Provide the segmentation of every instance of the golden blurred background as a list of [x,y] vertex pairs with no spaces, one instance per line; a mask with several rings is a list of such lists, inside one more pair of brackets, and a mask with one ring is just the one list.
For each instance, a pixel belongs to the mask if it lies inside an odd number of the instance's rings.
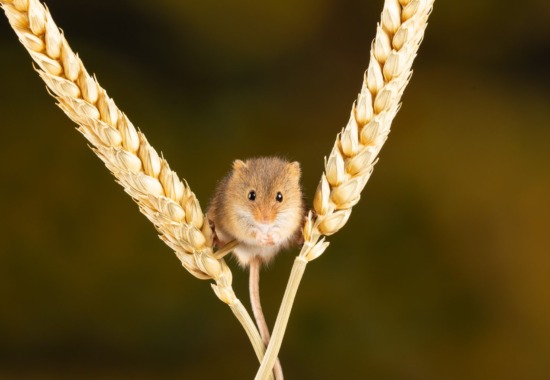
[[[437,1],[393,130],[362,198],[346,227],[331,239],[329,250],[307,268],[280,355],[287,379],[457,380],[462,379],[539,380],[550,379],[550,3],[538,0],[526,0],[511,7],[495,0],[472,1]],[[183,269],[174,254],[158,239],[154,229],[94,155],[69,119],[55,106],[29,59],[4,17],[0,17],[0,142],[0,209],[0,379],[252,379],[259,365],[246,337],[228,308],[216,299],[207,281],[198,281]],[[194,190],[205,207],[217,180],[229,169],[232,159],[275,154],[301,161],[306,195],[312,196],[337,132],[344,126],[360,85],[383,1],[336,0],[270,1],[114,1],[52,0],[46,3],[72,46],[118,104]],[[268,321],[274,320],[296,250],[283,254],[262,276],[263,302]],[[236,292],[247,305],[247,274],[233,262]]]

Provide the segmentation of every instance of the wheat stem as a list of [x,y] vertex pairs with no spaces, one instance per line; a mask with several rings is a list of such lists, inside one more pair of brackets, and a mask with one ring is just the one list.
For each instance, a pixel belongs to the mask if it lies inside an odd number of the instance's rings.
[[[261,304],[259,284],[260,286],[260,271],[262,264],[260,257],[255,257],[250,260],[249,271],[249,289],[251,306],[261,338],[266,346],[269,344],[270,338],[270,333],[265,318]],[[274,366],[273,373],[276,380],[281,380],[284,378],[280,361],[276,358]]]
[[213,233],[196,197],[185,181],[180,180],[176,173],[171,170],[166,160],[159,155],[107,94],[94,77],[89,75],[79,57],[71,49],[62,32],[56,25],[47,8],[39,0],[0,0],[0,4],[19,39],[38,66],[37,71],[46,84],[51,94],[58,102],[59,107],[78,125],[78,129],[91,144],[92,149],[105,164],[125,190],[137,203],[141,211],[155,226],[164,242],[175,251],[185,269],[198,278],[214,280],[213,288],[218,298],[229,305],[247,332],[259,359],[263,358],[264,346],[249,316],[236,297],[232,287],[232,273],[219,253],[217,258],[213,250]]
[[325,161],[325,169],[315,194],[313,204],[314,212],[309,212],[303,229],[304,245],[293,267],[272,336],[262,363],[256,376],[256,380],[262,380],[269,376],[275,359],[278,355],[295,294],[307,262],[312,261],[323,253],[328,245],[323,236],[332,235],[344,226],[349,218],[353,206],[359,201],[361,193],[371,174],[379,153],[390,132],[390,126],[400,106],[400,99],[412,73],[411,67],[424,34],[428,17],[432,9],[434,0],[386,0],[371,48],[369,65],[364,76],[363,84],[357,101],[353,104],[349,122],[338,135],[331,153]]
[[216,259],[221,259],[228,255],[234,248],[238,246],[238,241],[236,240],[232,240],[224,245],[224,246],[216,251],[212,256]]
[[308,261],[302,257],[298,256],[295,260],[292,268],[290,278],[286,288],[278,315],[276,321],[272,336],[263,360],[256,376],[254,380],[266,379],[271,373],[278,356],[292,307],[301,279],[303,276]]
[[250,316],[246,311],[246,309],[239,300],[238,300],[229,305],[234,314],[244,328],[247,335],[252,343],[255,352],[260,362],[265,354],[265,346],[257,329],[253,321]]

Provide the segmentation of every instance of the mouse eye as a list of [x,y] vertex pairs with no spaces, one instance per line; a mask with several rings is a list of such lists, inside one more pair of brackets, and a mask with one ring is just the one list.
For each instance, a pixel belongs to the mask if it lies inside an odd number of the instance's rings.
[[252,201],[254,201],[256,198],[256,192],[253,190],[251,190],[248,194],[248,199]]
[[277,192],[276,197],[276,201],[281,202],[283,201],[283,196],[281,192]]

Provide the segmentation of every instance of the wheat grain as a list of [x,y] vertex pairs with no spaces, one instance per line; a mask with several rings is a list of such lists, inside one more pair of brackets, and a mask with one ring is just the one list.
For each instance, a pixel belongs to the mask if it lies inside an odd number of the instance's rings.
[[255,379],[265,379],[272,369],[280,348],[294,297],[307,264],[322,254],[328,245],[323,236],[332,235],[342,228],[349,219],[353,206],[359,201],[361,193],[371,175],[379,153],[390,131],[391,123],[399,109],[401,96],[412,75],[411,67],[424,34],[428,17],[432,9],[434,0],[386,0],[381,16],[381,21],[377,28],[376,36],[371,46],[370,61],[363,80],[363,84],[357,100],[353,105],[348,123],[338,135],[330,155],[325,161],[325,170],[315,193],[313,205],[314,212],[308,214],[303,230],[304,244],[295,262],[265,357]]
[[79,57],[72,51],[63,34],[54,22],[48,9],[37,0],[0,0],[1,5],[12,27],[38,67],[37,71],[62,110],[78,125],[78,129],[91,144],[93,150],[105,164],[125,190],[137,203],[141,212],[154,224],[164,242],[173,249],[185,269],[198,278],[214,280],[213,288],[219,299],[228,304],[245,329],[260,361],[265,348],[254,324],[232,289],[232,273],[220,254],[216,257],[213,251],[213,234],[196,197],[185,181],[181,181],[175,172],[171,170],[166,160],[159,155],[141,132],[136,129],[124,113],[120,111],[95,78],[89,75]]

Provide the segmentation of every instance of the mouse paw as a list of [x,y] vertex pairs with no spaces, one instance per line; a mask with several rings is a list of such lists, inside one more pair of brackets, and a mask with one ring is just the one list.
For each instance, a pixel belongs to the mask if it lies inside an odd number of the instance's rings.
[[276,232],[273,232],[268,235],[272,244],[273,245],[278,244],[280,242],[281,238],[280,234]]
[[271,246],[276,244],[279,240],[279,235],[275,233],[257,233],[255,237],[255,238],[259,245],[264,246]]

